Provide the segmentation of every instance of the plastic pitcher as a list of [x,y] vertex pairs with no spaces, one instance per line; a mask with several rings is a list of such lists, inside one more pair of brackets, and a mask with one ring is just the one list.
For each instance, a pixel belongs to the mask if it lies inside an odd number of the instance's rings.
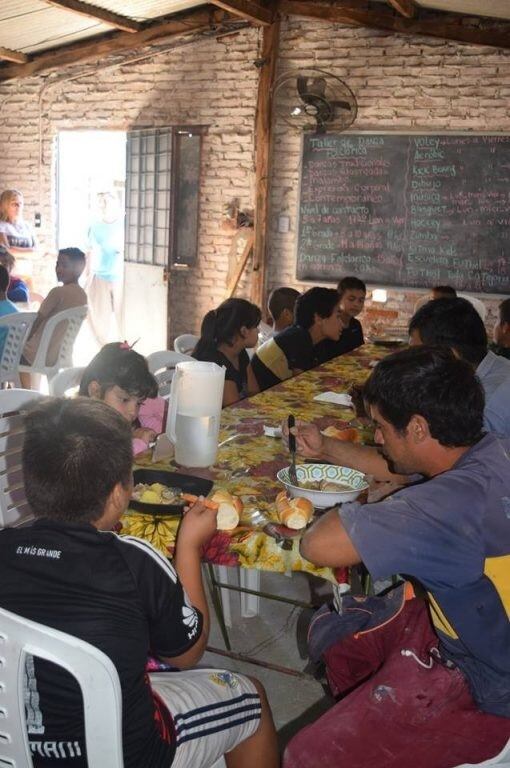
[[175,461],[185,467],[206,467],[214,464],[218,446],[218,440],[225,374],[225,369],[214,363],[195,361],[177,363],[171,385],[170,400],[166,429],[167,436],[175,444]]

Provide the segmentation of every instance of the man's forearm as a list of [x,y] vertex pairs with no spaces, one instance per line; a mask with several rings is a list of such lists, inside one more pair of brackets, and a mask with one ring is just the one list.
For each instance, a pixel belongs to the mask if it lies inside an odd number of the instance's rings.
[[390,481],[402,483],[406,483],[406,477],[392,473],[389,468],[386,460],[375,447],[362,445],[324,436],[321,458],[342,466],[347,466],[372,476],[379,481]]

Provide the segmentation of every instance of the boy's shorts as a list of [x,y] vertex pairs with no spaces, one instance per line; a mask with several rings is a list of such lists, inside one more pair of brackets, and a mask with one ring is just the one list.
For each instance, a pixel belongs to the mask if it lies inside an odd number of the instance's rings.
[[255,733],[260,723],[261,705],[257,690],[248,678],[228,671],[215,669],[196,669],[180,672],[150,673],[151,686],[163,701],[171,714],[174,722],[177,746],[172,768],[208,768],[243,741]]

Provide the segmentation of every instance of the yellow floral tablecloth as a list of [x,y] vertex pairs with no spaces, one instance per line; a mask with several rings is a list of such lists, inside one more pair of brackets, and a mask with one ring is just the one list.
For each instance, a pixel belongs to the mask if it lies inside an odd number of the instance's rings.
[[[299,551],[299,535],[287,540],[289,549],[282,548],[277,540],[253,526],[250,515],[257,510],[276,523],[274,500],[281,487],[276,479],[276,472],[289,464],[288,451],[281,440],[264,436],[263,425],[278,426],[291,412],[296,418],[317,422],[321,429],[333,424],[341,428],[354,418],[352,409],[313,400],[314,396],[326,391],[346,392],[352,384],[363,384],[370,372],[370,363],[386,356],[388,349],[365,345],[352,353],[340,357],[223,410],[220,431],[220,442],[232,438],[219,448],[215,466],[204,470],[196,469],[184,470],[173,462],[151,464],[150,457],[140,457],[136,465],[188,473],[212,479],[216,487],[223,487],[242,498],[245,509],[239,526],[233,533],[217,532],[204,552],[204,560],[220,565],[230,565],[278,572],[304,571],[331,581],[343,580],[345,574],[335,573],[330,568],[318,568],[301,557]],[[156,517],[129,510],[122,519],[122,533],[138,536],[147,540],[168,556],[172,557],[179,518],[166,516]]]

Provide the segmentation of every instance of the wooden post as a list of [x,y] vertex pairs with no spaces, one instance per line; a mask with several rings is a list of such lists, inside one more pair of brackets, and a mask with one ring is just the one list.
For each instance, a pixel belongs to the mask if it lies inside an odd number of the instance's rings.
[[256,164],[256,183],[254,229],[253,270],[251,292],[252,301],[262,308],[265,294],[266,262],[269,198],[269,179],[270,171],[272,108],[271,99],[277,61],[279,44],[280,21],[278,19],[269,26],[263,27],[263,45],[261,57],[263,64],[260,71],[258,91],[255,134]]

